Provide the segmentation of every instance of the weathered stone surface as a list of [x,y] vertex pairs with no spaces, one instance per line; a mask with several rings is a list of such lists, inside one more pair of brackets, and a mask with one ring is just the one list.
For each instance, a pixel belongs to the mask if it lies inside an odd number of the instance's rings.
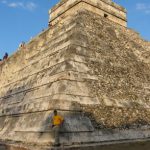
[[[57,108],[65,118],[65,122],[61,132],[61,144],[68,144],[102,142],[111,142],[142,139],[146,141],[150,136],[150,109],[150,43],[142,39],[139,34],[132,30],[124,27],[126,22],[117,22],[112,18],[104,18],[102,14],[108,9],[112,15],[116,17],[116,13],[125,20],[125,10],[121,7],[115,4],[110,0],[91,1],[81,0],[63,0],[57,6],[53,8],[51,13],[53,18],[50,23],[50,28],[41,33],[26,44],[24,48],[19,49],[16,53],[5,61],[0,66],[0,140],[7,142],[19,142],[26,145],[31,144],[34,148],[33,144],[38,145],[50,145],[54,142],[50,125],[53,110]],[[97,4],[99,7],[91,10],[91,4]],[[104,9],[101,15],[97,9]],[[80,7],[74,6],[73,3],[79,3]],[[64,12],[65,8],[67,12]]]
[[76,13],[77,11],[81,9],[85,9],[89,11],[93,12],[99,15],[103,16],[107,15],[107,18],[114,22],[115,22],[123,26],[126,26],[126,21],[127,23],[126,16],[126,10],[122,7],[116,4],[111,1],[100,0],[96,0],[92,1],[93,0],[74,0],[70,1],[66,0],[64,0],[61,2],[52,9],[51,9],[49,13],[50,15],[50,19],[51,25],[55,24],[61,17],[65,17]]
[[83,113],[84,111],[85,115],[89,117],[93,123],[94,127],[99,129],[108,128],[113,128],[128,129],[133,128],[135,129],[140,128],[143,126],[147,127],[149,126],[150,128],[150,113],[149,109],[144,109],[137,106],[131,107],[118,107],[101,105],[94,105],[96,106],[90,105],[82,105]]

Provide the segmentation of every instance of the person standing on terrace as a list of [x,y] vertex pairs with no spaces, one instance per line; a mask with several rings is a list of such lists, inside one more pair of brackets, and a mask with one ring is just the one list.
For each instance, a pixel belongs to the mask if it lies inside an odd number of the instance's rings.
[[57,110],[54,110],[54,115],[52,119],[52,128],[54,136],[54,146],[60,146],[59,136],[61,127],[64,121],[64,118],[62,116],[58,115]]

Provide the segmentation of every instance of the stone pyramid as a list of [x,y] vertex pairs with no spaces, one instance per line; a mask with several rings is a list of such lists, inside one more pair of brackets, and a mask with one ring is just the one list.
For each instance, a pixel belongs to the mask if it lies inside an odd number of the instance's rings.
[[53,110],[56,109],[64,116],[65,120],[60,137],[61,144],[65,147],[72,148],[76,145],[77,149],[83,149],[88,145],[97,149],[102,145],[115,144],[129,142],[140,140],[147,142],[150,137],[150,48],[150,42],[143,40],[138,33],[131,29],[127,28],[126,10],[122,7],[109,0],[62,0],[49,11],[50,15],[49,28],[31,40],[0,65],[0,139],[2,144],[9,145],[20,145],[31,150],[46,150],[54,141],[51,128],[51,119]]

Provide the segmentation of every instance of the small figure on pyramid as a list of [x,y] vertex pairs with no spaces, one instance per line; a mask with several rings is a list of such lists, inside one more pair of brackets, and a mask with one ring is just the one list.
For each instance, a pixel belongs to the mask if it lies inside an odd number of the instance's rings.
[[2,64],[2,59],[0,59],[0,64]]
[[3,60],[6,60],[8,57],[8,53],[6,52],[3,58]]
[[22,41],[19,46],[19,48],[24,48],[25,47],[25,43],[26,42]]

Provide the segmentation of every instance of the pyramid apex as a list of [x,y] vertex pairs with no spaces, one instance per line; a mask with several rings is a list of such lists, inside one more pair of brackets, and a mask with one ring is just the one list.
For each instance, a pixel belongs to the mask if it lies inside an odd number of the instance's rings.
[[70,16],[74,14],[80,10],[87,10],[97,14],[106,18],[114,22],[126,27],[127,25],[126,13],[126,9],[119,5],[115,3],[111,0],[61,0],[58,4],[53,7],[49,12],[50,18],[49,22],[51,23],[49,24],[55,24],[55,22],[61,18],[64,18],[64,16]]

